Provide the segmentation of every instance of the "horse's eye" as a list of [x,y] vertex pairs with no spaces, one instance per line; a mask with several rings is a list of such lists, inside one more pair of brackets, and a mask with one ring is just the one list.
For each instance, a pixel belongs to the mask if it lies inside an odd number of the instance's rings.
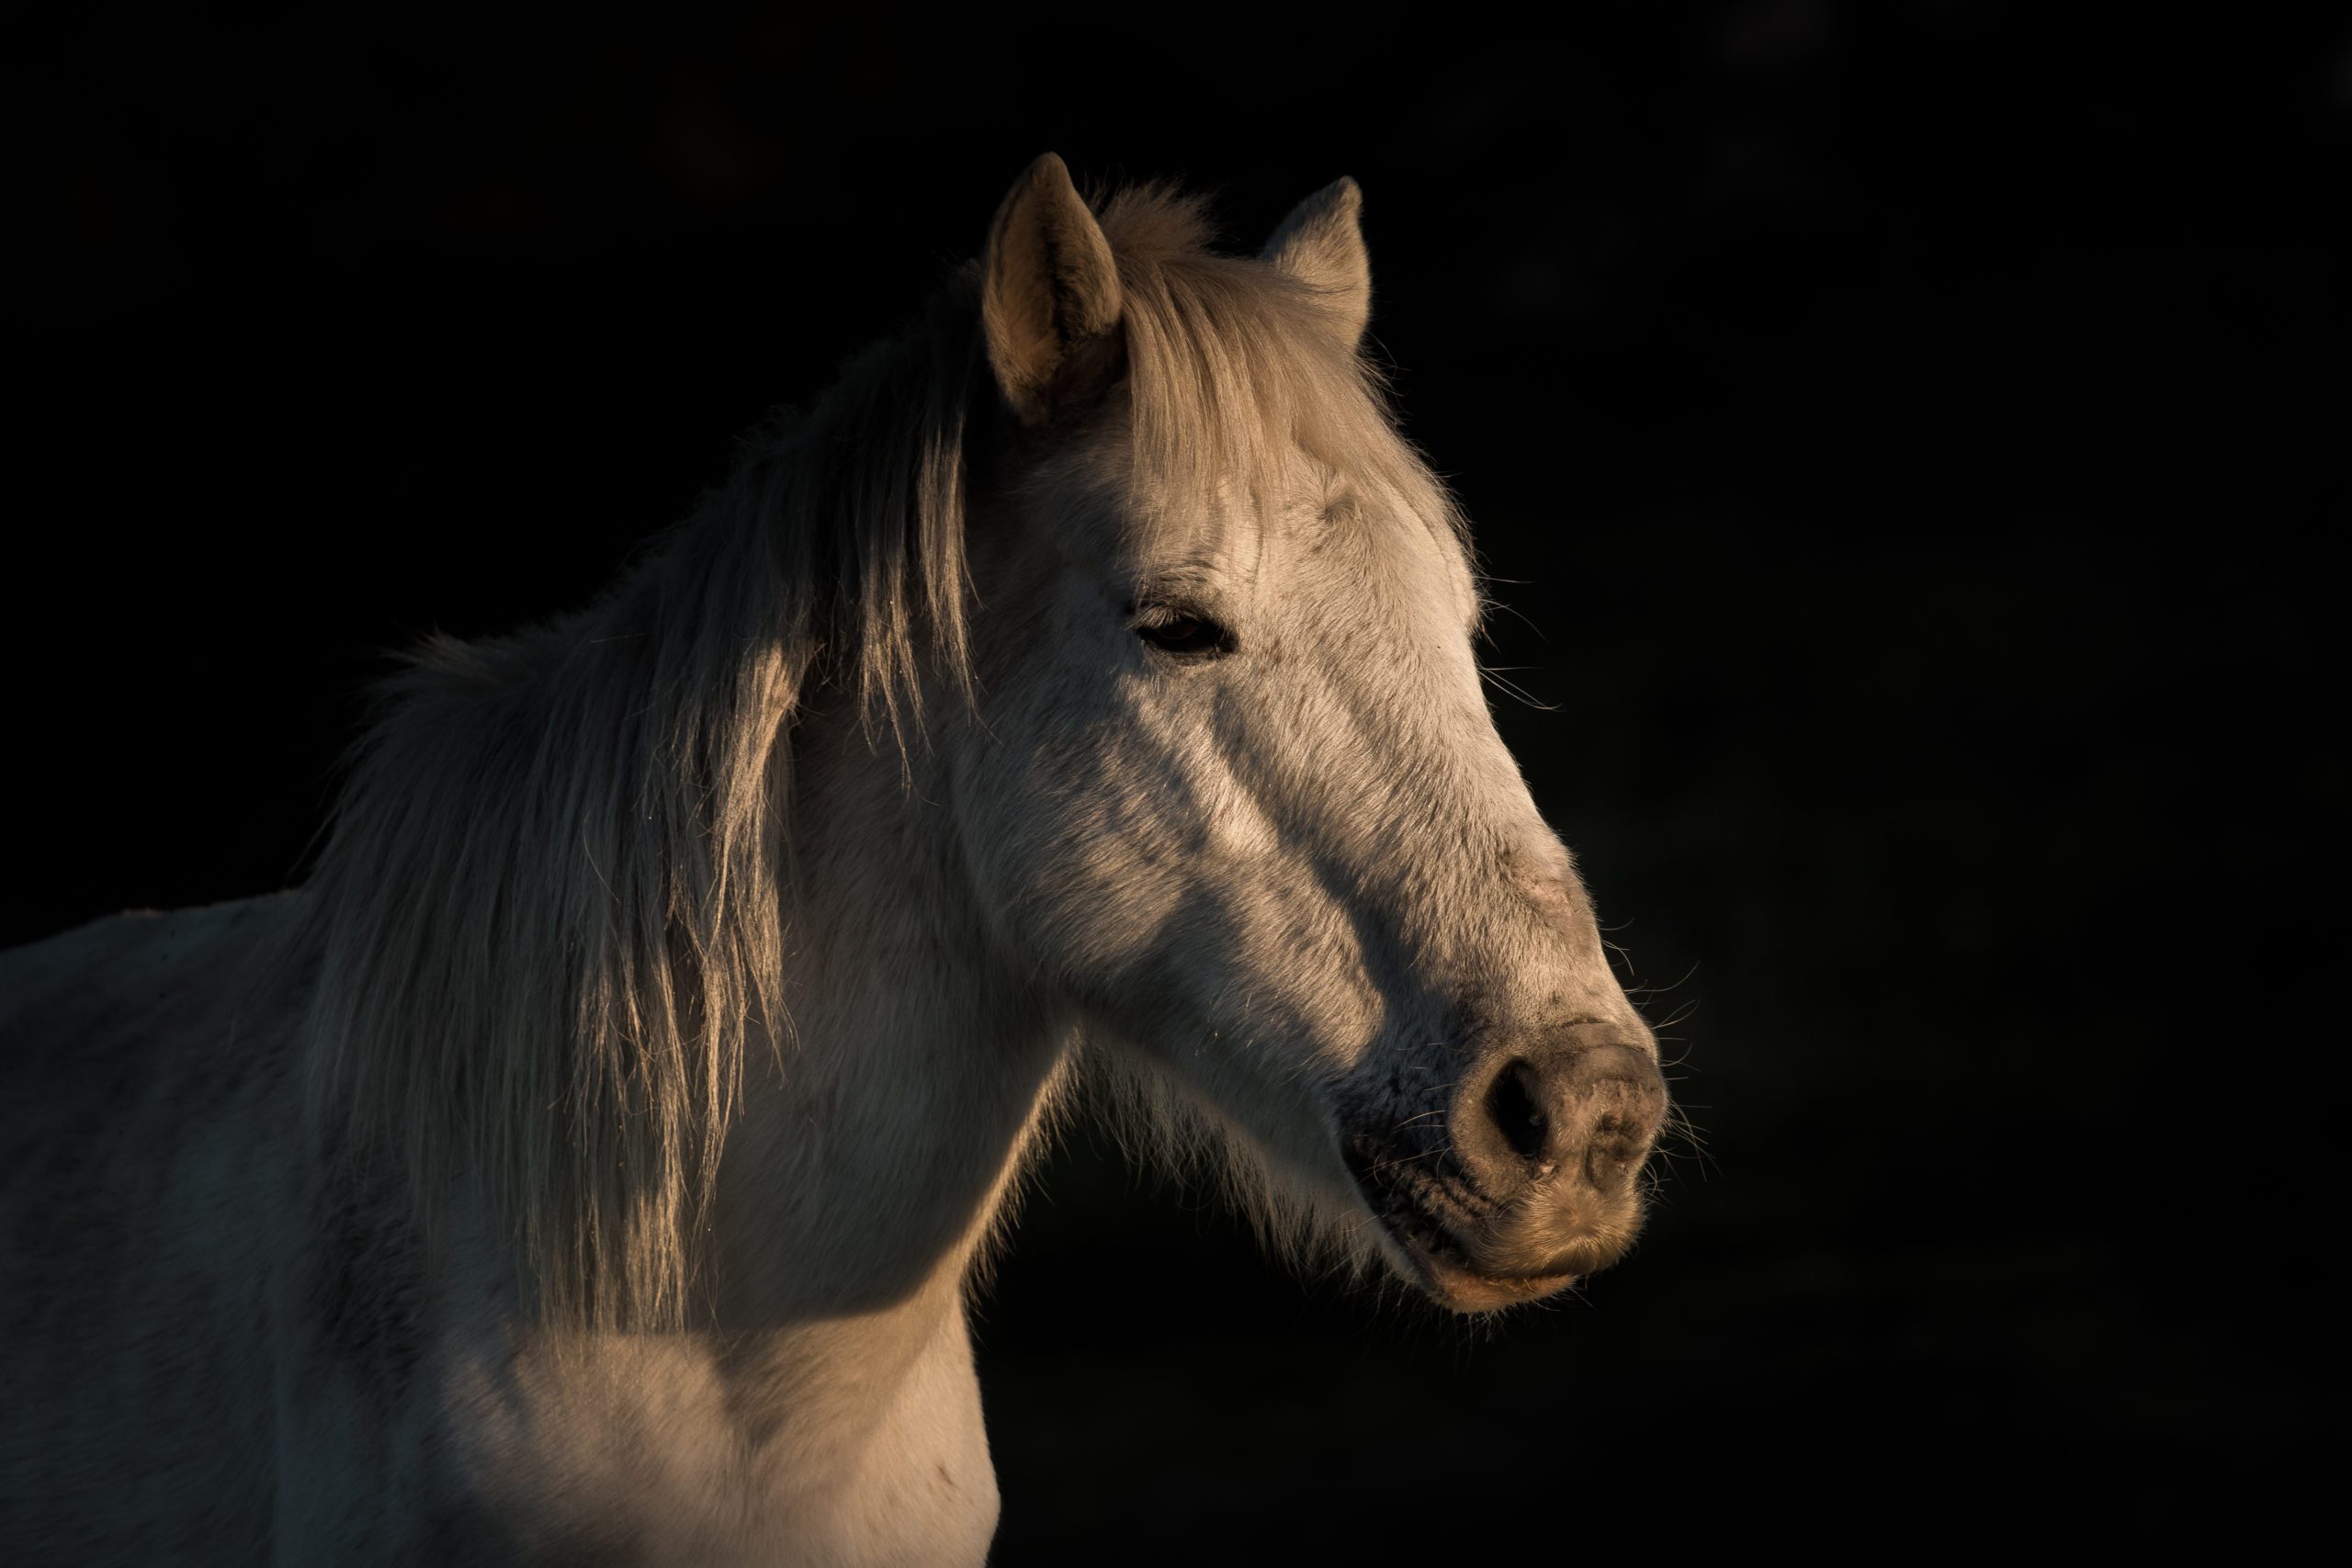
[[1137,637],[1161,652],[1190,660],[1206,659],[1230,651],[1234,643],[1228,630],[1217,622],[1200,613],[1162,605],[1147,605],[1135,612],[1133,625]]

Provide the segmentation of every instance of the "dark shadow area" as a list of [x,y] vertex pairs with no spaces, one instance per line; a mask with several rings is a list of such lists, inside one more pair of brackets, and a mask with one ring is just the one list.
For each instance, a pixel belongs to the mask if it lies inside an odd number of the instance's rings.
[[552,35],[479,19],[286,17],[227,32],[101,17],[9,51],[23,271],[5,299],[17,399],[7,603],[13,843],[0,933],[13,943],[116,909],[236,897],[297,878],[379,652],[433,627],[480,635],[576,605],[727,468],[733,437],[909,314],[948,262],[973,253],[1011,176],[1050,147],[1085,180],[1168,175],[1216,189],[1236,241],[1253,246],[1295,198],[1345,172],[1364,185],[1379,340],[1412,433],[1466,502],[1500,607],[1491,624],[1498,719],[1679,1055],[1673,1088],[1708,1143],[1674,1162],[1639,1251],[1568,1303],[1474,1327],[1291,1280],[1216,1206],[1150,1190],[1082,1137],[1051,1161],[977,1323],[1008,1563],[1303,1561],[1512,1549],[1539,1562],[1733,1543],[1905,1554],[1978,1539],[2053,1549],[2287,1528],[2316,1484],[2333,1339],[2319,1208],[2346,795],[2337,594],[2316,545],[2352,515],[2345,448],[2352,27],[2336,18],[1787,3],[1606,8],[1544,37],[1350,22],[1295,38],[1234,17],[1012,28],[891,6]]

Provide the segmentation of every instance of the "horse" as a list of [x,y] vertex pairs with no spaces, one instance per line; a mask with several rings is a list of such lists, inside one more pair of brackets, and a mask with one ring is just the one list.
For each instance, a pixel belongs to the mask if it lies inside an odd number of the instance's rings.
[[1218,250],[1199,198],[1157,185],[1084,198],[1051,153],[1014,182],[984,241],[904,328],[747,443],[733,474],[586,611],[494,640],[428,639],[379,693],[306,884],[241,903],[105,919],[0,957],[7,1079],[0,1444],[9,1562],[980,1563],[999,1515],[965,1312],[1026,1166],[1084,1083],[1169,1156],[1208,1157],[1272,1243],[1298,1262],[1476,1315],[1554,1295],[1624,1253],[1643,1218],[1643,1168],[1668,1109],[1653,1035],[1612,974],[1585,886],[1493,728],[1474,644],[1485,603],[1460,511],[1402,434],[1364,344],[1372,293],[1358,186],[1344,179],[1303,200],[1254,255]]

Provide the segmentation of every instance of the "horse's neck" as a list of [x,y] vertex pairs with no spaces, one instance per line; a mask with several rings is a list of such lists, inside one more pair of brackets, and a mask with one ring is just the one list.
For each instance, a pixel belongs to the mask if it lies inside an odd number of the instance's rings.
[[987,953],[960,876],[941,789],[919,757],[911,789],[903,785],[896,755],[873,756],[856,731],[818,719],[797,737],[786,987],[791,1028],[747,1051],[741,1097],[719,1167],[707,1314],[688,1335],[530,1336],[486,1353],[460,1391],[500,1414],[481,1451],[482,1485],[529,1497],[594,1498],[667,1561],[732,1561],[747,1541],[786,1540],[808,1560],[978,1561],[993,1529],[995,1495],[962,1310],[963,1282],[1012,1182],[1064,1057],[1061,1022]]
[[961,1284],[993,1224],[1061,1066],[1065,1027],[988,947],[961,871],[935,753],[916,754],[910,781],[894,750],[870,747],[852,719],[812,719],[796,749],[799,772],[789,810],[796,873],[787,911],[789,1031],[747,1060],[744,1110],[722,1166],[717,1224],[717,1309],[721,1330],[796,1339],[795,1359],[823,1340],[800,1331],[813,1324],[855,1317],[868,1325],[860,1356],[891,1359],[874,1336],[912,1348],[938,1335],[941,1316],[959,1311]]

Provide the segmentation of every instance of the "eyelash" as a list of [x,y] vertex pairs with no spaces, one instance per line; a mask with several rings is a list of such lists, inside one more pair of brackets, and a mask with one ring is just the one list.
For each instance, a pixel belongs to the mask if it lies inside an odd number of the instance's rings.
[[1186,661],[1201,661],[1232,652],[1235,641],[1229,629],[1206,614],[1190,608],[1166,604],[1147,604],[1129,607],[1130,626],[1139,638],[1162,654]]

